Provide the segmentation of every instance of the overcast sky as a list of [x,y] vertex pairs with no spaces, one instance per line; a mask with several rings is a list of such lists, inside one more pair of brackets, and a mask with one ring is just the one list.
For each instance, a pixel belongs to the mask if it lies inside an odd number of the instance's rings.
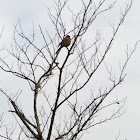
[[[127,99],[124,107],[125,111],[125,114],[119,118],[103,124],[93,128],[89,133],[84,136],[82,140],[86,139],[89,140],[115,140],[115,139],[120,131],[119,140],[140,140],[140,83],[140,43],[137,49],[129,63],[129,65],[127,68],[127,76],[123,84],[116,90],[116,94],[120,97],[127,97]],[[15,24],[20,17],[23,26],[26,30],[30,29],[33,22],[36,25],[40,24],[43,26],[50,26],[50,23],[48,23],[46,18],[47,12],[47,7],[51,6],[52,0],[0,0],[0,31],[4,26],[4,30],[2,39],[0,40],[1,46],[9,44],[12,38],[13,28],[13,24]],[[125,48],[128,43],[129,46],[133,46],[135,42],[140,39],[140,0],[134,0],[133,6],[126,19],[118,35],[116,41],[115,39],[116,46],[122,46],[122,48],[117,49],[117,53],[121,52],[123,47]],[[4,88],[10,89],[12,88],[11,81],[14,79],[4,80],[9,77],[2,73],[0,81],[0,84],[4,86]],[[70,0],[70,7],[76,8],[79,6],[78,3],[79,0]],[[103,26],[104,17],[97,22],[99,22],[97,27],[101,26],[100,30],[106,30],[106,26]],[[115,22],[115,18],[119,14],[116,12],[110,14],[110,23],[111,21]],[[126,0],[118,0],[118,7],[125,5]],[[108,58],[113,60],[112,56],[119,56],[115,52]],[[0,99],[0,103],[4,109],[5,104]],[[4,97],[0,95],[0,98]],[[1,113],[4,110],[2,109]],[[19,87],[21,86],[23,85],[19,85]],[[9,82],[9,84],[6,83]],[[64,17],[67,18],[69,17]],[[1,106],[0,109],[1,111]]]

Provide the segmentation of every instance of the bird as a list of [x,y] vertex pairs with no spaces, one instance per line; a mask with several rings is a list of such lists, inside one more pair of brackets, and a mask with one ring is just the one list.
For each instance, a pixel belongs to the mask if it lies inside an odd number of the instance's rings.
[[60,48],[57,50],[56,54],[58,54],[63,47],[67,47],[66,48],[71,44],[71,39],[69,35],[67,35],[62,41],[60,44]]

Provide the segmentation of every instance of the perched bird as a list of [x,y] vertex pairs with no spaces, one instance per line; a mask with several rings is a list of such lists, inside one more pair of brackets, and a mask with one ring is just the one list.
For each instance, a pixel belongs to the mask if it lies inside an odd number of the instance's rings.
[[60,48],[57,50],[56,54],[58,54],[63,47],[68,47],[70,45],[71,41],[71,39],[69,35],[67,35],[62,41],[60,44]]

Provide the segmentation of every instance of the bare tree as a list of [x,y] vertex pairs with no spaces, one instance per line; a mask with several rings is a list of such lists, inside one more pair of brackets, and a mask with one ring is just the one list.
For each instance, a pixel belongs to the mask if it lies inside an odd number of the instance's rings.
[[[48,140],[52,139],[56,140],[63,139],[73,140],[81,138],[84,132],[94,126],[123,115],[120,111],[124,105],[124,101],[115,100],[107,104],[104,104],[105,99],[113,92],[116,87],[122,83],[126,75],[125,71],[127,64],[135,50],[138,42],[135,45],[132,50],[127,49],[125,62],[121,66],[116,77],[107,65],[103,68],[108,72],[110,84],[109,87],[103,88],[99,88],[99,90],[95,92],[93,91],[94,87],[88,87],[89,81],[92,81],[94,76],[103,64],[113,45],[114,40],[132,5],[132,1],[126,5],[125,11],[121,13],[120,19],[116,26],[111,26],[113,31],[112,35],[108,41],[104,41],[101,35],[98,33],[93,37],[90,38],[92,42],[85,41],[85,37],[88,41],[88,36],[87,31],[92,29],[96,19],[101,15],[112,9],[115,5],[117,1],[116,0],[108,5],[105,4],[107,0],[100,0],[95,3],[91,0],[85,1],[81,0],[82,6],[78,13],[73,12],[67,5],[68,0],[63,1],[59,0],[54,2],[56,11],[53,14],[49,8],[48,11],[48,15],[55,30],[53,36],[49,33],[47,29],[43,29],[41,25],[39,27],[40,35],[42,38],[42,46],[36,42],[36,33],[33,28],[32,34],[28,35],[24,32],[20,20],[14,27],[14,34],[13,38],[14,42],[11,46],[11,50],[8,50],[8,57],[2,56],[0,58],[0,69],[5,72],[13,75],[27,82],[30,88],[29,93],[32,93],[33,99],[34,100],[27,104],[32,107],[33,113],[26,114],[23,110],[28,110],[19,104],[21,100],[20,97],[23,92],[9,95],[5,90],[1,88],[1,93],[3,93],[9,101],[10,105],[9,113],[12,113],[15,118],[17,125],[14,125],[13,133],[9,134],[6,126],[5,134],[0,136],[1,137],[10,140],[18,139],[19,140],[25,139]],[[104,109],[120,104],[121,104],[116,111],[113,112],[109,117],[103,116],[105,119],[96,119]],[[71,24],[71,29],[67,31],[63,15],[66,8],[71,15],[72,19]],[[62,49],[58,52],[60,48],[62,40],[67,35],[71,35],[71,46]],[[5,54],[5,50],[1,50],[1,53]],[[12,136],[15,130],[16,135]],[[13,63],[9,62],[9,58]],[[86,93],[84,93],[84,89],[86,89]],[[22,104],[26,104],[25,100]]]

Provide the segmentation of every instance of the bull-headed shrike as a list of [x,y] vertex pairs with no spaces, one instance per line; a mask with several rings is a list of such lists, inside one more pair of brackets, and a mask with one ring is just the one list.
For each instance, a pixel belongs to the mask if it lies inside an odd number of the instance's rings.
[[60,44],[60,48],[57,50],[56,54],[58,54],[63,47],[67,47],[66,48],[70,45],[71,41],[71,39],[69,35],[67,35],[62,41]]

